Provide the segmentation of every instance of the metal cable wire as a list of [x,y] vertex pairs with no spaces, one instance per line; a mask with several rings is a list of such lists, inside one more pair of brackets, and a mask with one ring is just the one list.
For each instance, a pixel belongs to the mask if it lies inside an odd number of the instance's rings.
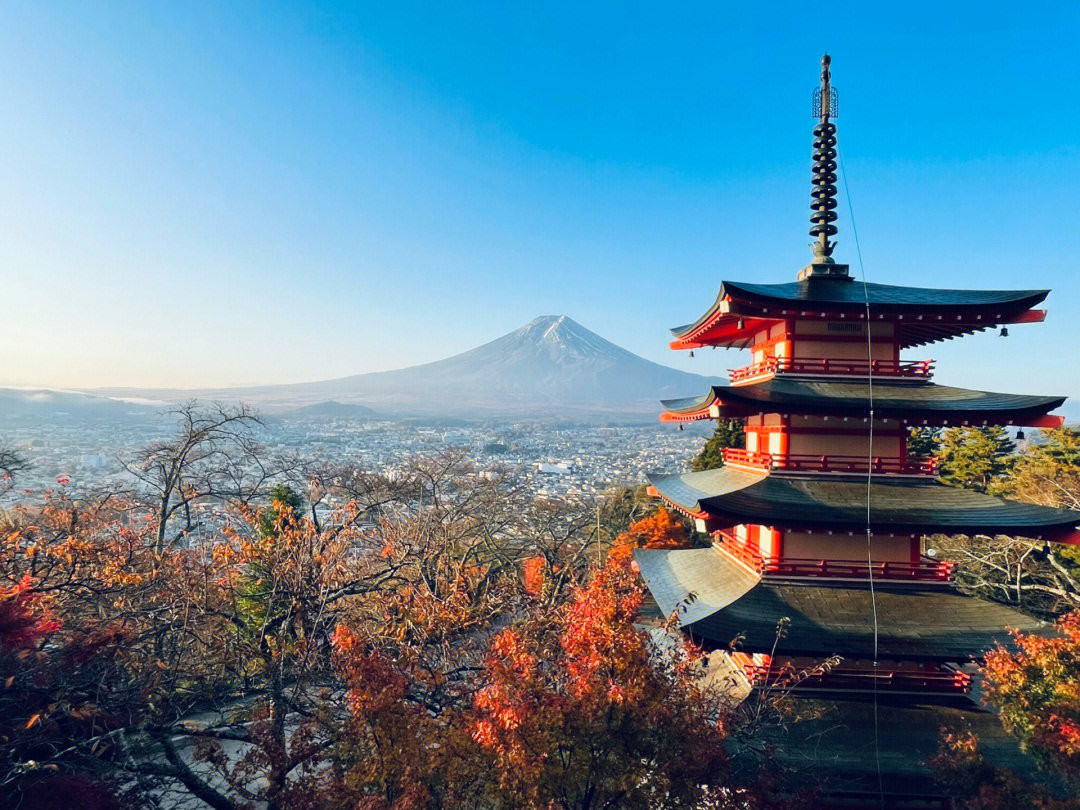
[[868,462],[866,484],[866,540],[869,587],[873,618],[873,663],[874,673],[873,684],[874,748],[880,807],[885,808],[885,801],[880,753],[878,691],[877,677],[879,650],[879,630],[873,569],[871,520],[872,514],[872,504],[871,499],[872,485],[874,413],[873,400],[873,361],[871,327],[871,311],[865,270],[857,230],[846,170],[841,152],[837,146],[838,156],[855,244],[863,292],[866,321],[868,402]]

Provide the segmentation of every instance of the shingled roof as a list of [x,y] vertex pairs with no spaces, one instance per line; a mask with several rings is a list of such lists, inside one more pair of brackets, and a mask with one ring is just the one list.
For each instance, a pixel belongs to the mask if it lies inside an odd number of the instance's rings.
[[873,310],[895,314],[944,309],[950,310],[998,308],[1002,311],[1028,309],[1044,300],[1050,290],[980,290],[925,288],[870,283],[864,284],[849,277],[835,278],[811,278],[801,281],[783,283],[763,284],[723,281],[721,287],[721,297],[729,296],[735,300],[777,304],[823,304],[854,310],[864,307],[867,297]]
[[[790,620],[788,631],[776,651],[786,655],[872,657],[874,648],[874,609],[870,590],[861,583],[765,582],[728,555],[716,549],[642,550],[634,552],[641,574],[665,616],[680,610],[679,623],[693,635],[723,648],[740,635],[744,650],[768,653],[775,641],[777,626],[782,617]],[[1051,626],[1006,607],[944,588],[878,585],[875,589],[879,656],[887,658],[965,661],[1010,638],[1006,627],[1029,632],[1050,632]]]
[[[871,399],[871,388],[865,379],[838,381],[799,378],[795,376],[780,375],[764,381],[736,386],[727,385],[713,386],[701,397],[661,401],[667,413],[674,417],[699,414],[706,418],[710,407],[716,404],[722,417],[778,412],[806,415],[852,416],[861,418],[867,416]],[[944,386],[925,381],[902,381],[874,379],[872,397],[875,415],[879,418],[903,418],[933,424],[1027,423],[1060,406],[1067,397],[998,393]]]
[[[711,515],[729,525],[748,523],[782,527],[817,529],[864,529],[867,523],[866,476],[802,477],[755,472],[729,467],[678,475],[649,475],[648,481],[664,499],[687,513]],[[1027,537],[1053,539],[1071,534],[1080,522],[1080,512],[1011,501],[963,488],[947,486],[933,479],[874,477],[870,489],[870,526],[876,531],[923,533],[983,534],[1016,534]]]
[[[888,319],[897,321],[897,337],[903,348],[975,332],[1002,323],[1012,323],[1045,299],[1050,290],[962,290],[910,287],[858,282],[847,276],[829,278],[808,278],[802,281],[774,284],[763,284],[723,281],[714,304],[695,322],[670,330],[678,343],[727,319],[735,319],[741,316],[776,319],[805,313],[817,316],[826,313],[862,319],[868,303],[872,319]],[[735,342],[741,345],[747,336],[741,334]]]

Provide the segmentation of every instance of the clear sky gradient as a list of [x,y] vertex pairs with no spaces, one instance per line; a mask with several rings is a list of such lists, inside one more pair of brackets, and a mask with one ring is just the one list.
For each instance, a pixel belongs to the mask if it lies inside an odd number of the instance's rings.
[[[711,351],[691,360],[666,348],[669,327],[693,320],[712,302],[721,279],[790,281],[809,258],[810,103],[822,51],[830,51],[841,105],[838,126],[869,281],[931,286],[1053,288],[1046,324],[927,347],[909,356],[939,358],[939,380],[980,387],[1080,395],[1080,280],[1080,12],[1068,4],[822,3],[765,4],[391,3],[382,4],[56,3],[6,2],[0,24],[0,384],[59,386],[213,386],[304,381],[393,368],[450,356],[546,314],[565,314],[635,353],[688,370],[717,374],[742,358]],[[850,218],[841,200],[837,257],[858,269]]]

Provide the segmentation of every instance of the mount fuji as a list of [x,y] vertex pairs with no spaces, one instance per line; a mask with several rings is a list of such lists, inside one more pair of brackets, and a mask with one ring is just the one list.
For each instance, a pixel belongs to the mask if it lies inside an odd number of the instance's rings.
[[646,360],[606,340],[566,316],[544,316],[479,347],[439,361],[386,372],[376,372],[311,383],[198,391],[109,389],[94,392],[109,396],[139,396],[168,401],[195,397],[248,402],[267,412],[286,412],[323,403],[367,406],[381,415],[532,418],[593,417],[619,419],[655,418],[660,409],[658,399],[701,394],[714,379],[677,370]]

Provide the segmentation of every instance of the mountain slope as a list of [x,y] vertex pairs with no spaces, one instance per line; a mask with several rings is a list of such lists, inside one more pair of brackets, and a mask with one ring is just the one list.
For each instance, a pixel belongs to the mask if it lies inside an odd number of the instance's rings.
[[364,374],[313,383],[193,392],[138,392],[162,398],[210,397],[220,399],[241,399],[269,410],[293,408],[330,401],[366,405],[383,414],[480,416],[551,416],[570,415],[655,416],[659,410],[658,399],[702,393],[710,379],[653,363],[611,343],[565,316],[545,316],[486,344],[447,359],[393,371]]

